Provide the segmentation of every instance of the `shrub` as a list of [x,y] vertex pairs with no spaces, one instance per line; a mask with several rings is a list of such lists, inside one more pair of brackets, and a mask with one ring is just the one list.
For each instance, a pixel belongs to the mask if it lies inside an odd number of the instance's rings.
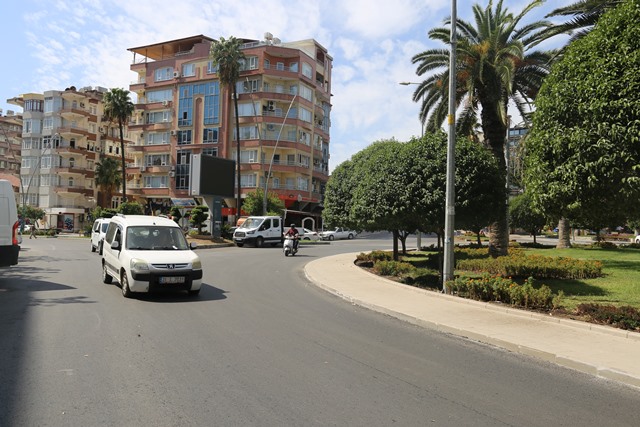
[[544,285],[537,288],[534,285],[535,282],[533,278],[529,278],[521,285],[514,282],[509,278],[485,274],[479,278],[459,277],[448,284],[449,288],[456,294],[462,297],[483,301],[495,301],[528,308],[541,309],[548,310],[553,308],[553,295],[551,290],[548,286]]
[[402,279],[403,283],[414,286],[422,288],[426,288],[439,289],[441,285],[440,274],[437,270],[430,269],[426,268],[417,268]]
[[603,305],[592,303],[582,303],[576,309],[576,314],[581,315],[585,315],[592,321],[598,323],[611,325],[626,330],[640,331],[640,311],[632,307],[628,306],[617,307],[612,305]]
[[373,267],[374,273],[385,276],[403,276],[416,270],[414,266],[408,263],[404,262],[389,260],[382,260],[374,263]]
[[364,262],[369,262],[374,263],[380,261],[390,261],[393,257],[391,253],[379,250],[376,250],[369,253],[361,253],[356,256],[356,261],[361,263]]
[[524,254],[521,250],[514,249],[509,255],[493,259],[488,257],[473,259],[459,259],[456,265],[457,269],[479,272],[485,272],[506,277],[534,277],[538,279],[582,279],[602,277],[602,262],[594,260],[582,260],[564,257],[551,257],[534,254]]

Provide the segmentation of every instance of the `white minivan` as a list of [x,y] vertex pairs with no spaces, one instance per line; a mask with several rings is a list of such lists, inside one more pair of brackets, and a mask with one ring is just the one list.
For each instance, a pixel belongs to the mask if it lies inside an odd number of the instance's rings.
[[20,239],[19,232],[19,224],[15,193],[11,184],[8,180],[0,180],[0,267],[7,267],[18,264],[19,248]]
[[185,290],[196,296],[200,291],[203,274],[201,260],[193,250],[196,244],[189,245],[181,228],[173,220],[160,216],[126,215],[119,214],[111,218],[103,244],[102,259],[102,282],[109,284],[114,279],[120,283],[123,296],[130,297],[137,292],[151,292],[155,290]]
[[267,243],[275,246],[283,242],[283,219],[277,216],[250,216],[234,231],[233,238],[234,242],[239,248],[247,244],[252,244],[256,247],[261,247]]

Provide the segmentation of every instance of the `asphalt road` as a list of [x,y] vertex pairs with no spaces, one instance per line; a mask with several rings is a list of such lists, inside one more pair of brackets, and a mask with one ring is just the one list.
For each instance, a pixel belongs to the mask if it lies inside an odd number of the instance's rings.
[[99,255],[90,252],[88,239],[25,239],[18,268],[0,271],[0,426],[330,426],[422,426],[426,425],[525,426],[573,425],[590,426],[637,426],[640,391],[486,345],[421,328],[349,304],[309,284],[304,277],[302,265],[316,257],[390,246],[390,241],[371,237],[302,248],[297,256],[285,258],[279,248],[223,248],[199,250],[205,270],[202,293],[196,298],[181,294],[164,294],[123,299],[118,286],[101,283]]

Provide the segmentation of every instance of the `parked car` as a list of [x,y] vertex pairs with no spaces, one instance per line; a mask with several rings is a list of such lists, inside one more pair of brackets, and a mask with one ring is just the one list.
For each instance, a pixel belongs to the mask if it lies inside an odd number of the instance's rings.
[[357,231],[347,229],[342,227],[337,227],[333,230],[325,231],[321,232],[319,236],[323,240],[328,240],[333,241],[331,240],[346,239],[353,239],[357,235]]
[[104,241],[102,260],[102,280],[109,285],[114,279],[120,283],[124,297],[131,297],[134,292],[151,292],[155,290],[183,290],[194,296],[200,292],[203,273],[201,260],[193,250],[197,246],[194,242],[189,245],[180,227],[170,219],[158,216],[126,215],[119,214],[111,218]]
[[102,247],[103,243],[110,220],[111,219],[105,218],[99,218],[94,221],[92,228],[91,237],[91,252],[96,252],[97,250],[99,254],[102,255]]
[[634,243],[640,244],[640,235],[636,235],[638,236],[635,236],[634,241]]
[[311,241],[318,241],[320,237],[319,236],[317,232],[305,228],[301,229],[303,230],[301,238],[302,240]]

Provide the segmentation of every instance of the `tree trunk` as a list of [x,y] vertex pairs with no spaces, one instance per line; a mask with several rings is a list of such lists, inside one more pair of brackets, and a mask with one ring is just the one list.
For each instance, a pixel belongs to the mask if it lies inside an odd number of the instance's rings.
[[558,243],[556,248],[560,249],[565,248],[571,248],[570,233],[570,225],[569,220],[565,218],[561,218],[558,224]]
[[123,123],[120,119],[118,120],[120,140],[121,150],[122,175],[122,203],[127,203],[126,188],[126,174],[125,151],[124,136],[123,127]]
[[399,260],[398,247],[398,242],[399,234],[398,230],[394,230],[392,231],[393,239],[393,258],[394,262]]

